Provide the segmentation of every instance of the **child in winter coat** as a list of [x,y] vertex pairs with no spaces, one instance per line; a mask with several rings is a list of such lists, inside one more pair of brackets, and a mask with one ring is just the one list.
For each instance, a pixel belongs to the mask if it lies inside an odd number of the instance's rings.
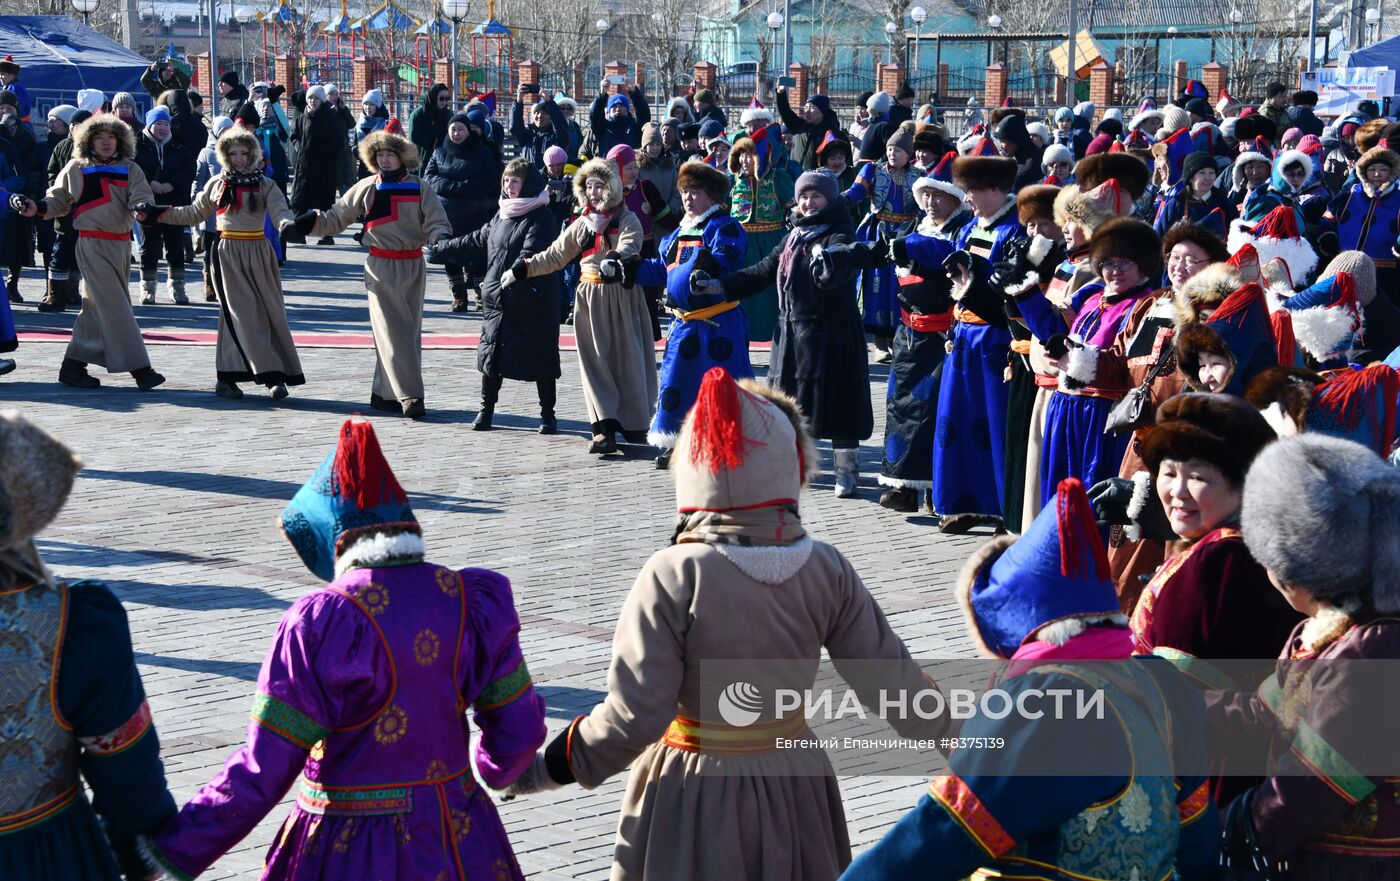
[[1324,215],[1318,240],[1318,250],[1325,255],[1348,250],[1359,250],[1370,256],[1376,265],[1377,289],[1394,302],[1400,302],[1400,272],[1397,268],[1397,225],[1400,221],[1400,155],[1387,148],[1375,147],[1364,154],[1355,165],[1357,181],[1337,194]]

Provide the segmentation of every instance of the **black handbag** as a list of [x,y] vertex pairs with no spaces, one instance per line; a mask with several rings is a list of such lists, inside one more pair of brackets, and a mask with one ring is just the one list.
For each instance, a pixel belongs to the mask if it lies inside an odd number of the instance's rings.
[[1132,389],[1113,406],[1106,419],[1104,433],[1129,433],[1155,421],[1155,412],[1149,410],[1148,406],[1151,395],[1151,385],[1166,369],[1168,364],[1172,362],[1174,347],[1164,346],[1157,360],[1140,385]]

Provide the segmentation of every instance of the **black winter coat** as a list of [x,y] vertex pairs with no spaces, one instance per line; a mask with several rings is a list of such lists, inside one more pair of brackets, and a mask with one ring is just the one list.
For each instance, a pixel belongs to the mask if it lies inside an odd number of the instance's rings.
[[640,89],[635,89],[627,94],[633,105],[634,114],[609,120],[606,114],[606,104],[611,96],[600,92],[595,98],[590,108],[589,117],[593,142],[593,157],[604,157],[613,146],[624,143],[635,149],[640,149],[641,129],[651,118],[649,108]]
[[232,87],[230,92],[219,99],[220,114],[232,118],[236,117],[240,108],[249,98],[249,92],[245,86],[239,84]]
[[313,209],[327,210],[336,200],[338,179],[338,156],[347,145],[347,131],[335,109],[324,103],[315,112],[303,112],[297,119],[290,139],[297,145],[291,201],[294,211],[302,212]]
[[170,92],[170,98],[164,103],[171,116],[171,130],[173,136],[191,157],[197,157],[200,151],[206,146],[210,131],[194,111],[187,94],[182,90]]
[[460,145],[447,140],[433,152],[423,173],[423,178],[437,194],[449,218],[454,236],[465,236],[482,228],[496,212],[502,168],[497,153],[486,143],[473,133]]
[[854,293],[855,277],[850,265],[838,260],[832,272],[815,271],[811,258],[814,247],[850,243],[857,237],[844,202],[838,200],[813,216],[795,218],[793,235],[808,227],[826,225],[830,227],[805,244],[788,274],[781,273],[780,262],[787,238],[759,263],[721,278],[728,299],[744,299],[775,283],[781,306],[771,352],[769,382],[795,398],[817,438],[866,439],[872,435],[873,424],[866,344],[859,299]]
[[[1287,109],[1287,114],[1293,125],[1301,130],[1306,135],[1313,135],[1321,137],[1325,125],[1315,114],[1310,106],[1293,106]],[[1278,132],[1280,140],[1285,132]]]
[[549,130],[541,131],[524,121],[524,103],[515,101],[512,109],[510,134],[520,149],[517,155],[528,160],[538,171],[544,172],[544,153],[550,146],[558,146],[572,156],[570,148],[570,136],[567,117],[551,99],[541,103],[552,125]]
[[561,308],[561,274],[534,275],[503,290],[499,279],[517,260],[543,252],[552,244],[559,232],[558,222],[547,204],[517,218],[506,218],[499,214],[473,233],[440,244],[434,248],[434,260],[465,264],[485,258],[486,270],[481,287],[483,318],[477,364],[481,374],[525,381],[557,379],[561,376],[559,348],[559,319]]
[[158,150],[156,142],[148,133],[143,133],[136,138],[136,162],[149,181],[172,185],[173,189],[170,193],[157,194],[156,203],[163,205],[183,206],[191,204],[193,185],[196,174],[195,154],[189,154],[172,134],[162,150]]
[[438,83],[433,86],[423,95],[419,107],[414,110],[409,118],[409,139],[417,146],[421,157],[430,157],[436,149],[445,142],[447,130],[453,111],[451,107],[439,109],[436,103],[438,96],[451,90],[446,84]]
[[814,170],[817,166],[817,150],[829,131],[835,131],[838,137],[844,140],[850,140],[841,129],[839,119],[834,111],[828,110],[823,119],[814,125],[809,123],[790,107],[788,92],[785,90],[777,94],[777,108],[780,121],[793,136],[791,156],[806,170]]

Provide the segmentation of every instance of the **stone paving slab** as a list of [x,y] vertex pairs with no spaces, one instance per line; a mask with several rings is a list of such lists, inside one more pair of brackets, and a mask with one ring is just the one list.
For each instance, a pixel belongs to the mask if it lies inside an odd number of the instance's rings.
[[[127,605],[138,660],[156,717],[171,788],[178,802],[188,799],[243,741],[255,677],[277,623],[293,600],[317,584],[277,531],[278,512],[327,454],[343,418],[366,409],[374,353],[355,349],[307,349],[301,352],[308,383],[275,405],[258,389],[237,403],[213,396],[213,349],[201,346],[151,345],[152,362],[170,381],[154,393],[138,392],[127,376],[103,376],[104,388],[81,392],[55,383],[63,346],[37,342],[18,349],[19,370],[0,381],[0,403],[17,407],[70,443],[86,462],[69,505],[40,542],[47,562],[62,576],[104,578]],[[644,449],[606,462],[585,454],[587,427],[575,355],[565,353],[559,395],[560,436],[539,437],[533,385],[506,383],[493,433],[468,431],[480,388],[473,351],[445,349],[424,352],[430,419],[420,424],[372,413],[381,442],[420,518],[433,561],[496,568],[511,577],[522,622],[522,646],[549,711],[550,737],[603,697],[613,624],[626,592],[648,555],[669,541],[674,519],[673,486]],[[929,517],[897,515],[875,505],[886,371],[872,365],[870,390],[876,402],[876,437],[862,445],[863,476],[859,499],[836,500],[825,469],[801,503],[806,527],[847,554],[916,657],[972,655],[952,593],[957,570],[987,535],[940,536]],[[527,876],[540,879],[607,878],[624,775],[589,793],[574,787],[509,803],[500,810]],[[294,247],[284,273],[290,317],[296,333],[365,333],[369,324],[360,275],[363,254],[346,236],[334,247]],[[853,842],[866,847],[917,801],[925,782],[909,777],[846,777],[841,780]],[[254,878],[286,810],[282,806],[205,875],[211,881]],[[143,330],[205,334],[217,325],[214,305],[136,307]],[[445,277],[431,271],[425,333],[463,336],[480,332],[477,315],[452,315]],[[71,328],[73,313],[44,315],[29,305],[14,307],[21,332]],[[41,284],[31,269],[21,287],[32,305]],[[830,469],[830,450],[823,445],[822,468]]]

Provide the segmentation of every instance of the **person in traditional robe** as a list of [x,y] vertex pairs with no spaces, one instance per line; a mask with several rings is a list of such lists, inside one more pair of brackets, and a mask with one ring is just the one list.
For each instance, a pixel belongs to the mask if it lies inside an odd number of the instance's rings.
[[[848,206],[868,200],[868,212],[857,228],[859,241],[886,243],[917,217],[917,206],[911,188],[920,175],[911,164],[913,160],[913,142],[917,126],[911,121],[904,121],[887,139],[883,148],[884,158],[876,162],[863,163],[858,169],[855,182],[843,194]],[[893,266],[885,266],[863,270],[857,279],[866,332],[871,334],[880,353],[876,360],[883,363],[890,360],[889,347],[899,322],[898,286]]]
[[1244,482],[1242,525],[1244,544],[1289,606],[1304,618],[1279,648],[1277,665],[1259,687],[1206,691],[1206,722],[1211,744],[1238,743],[1267,757],[1269,776],[1227,806],[1221,861],[1233,872],[1257,872],[1259,877],[1388,879],[1395,876],[1400,857],[1400,804],[1395,777],[1383,766],[1393,751],[1392,732],[1397,728],[1393,666],[1400,653],[1400,475],[1373,452],[1348,440],[1309,434],[1277,441],[1258,455]]
[[255,382],[270,389],[273,401],[287,397],[289,385],[304,385],[305,379],[287,320],[277,256],[264,232],[268,219],[280,230],[292,226],[295,220],[279,187],[263,173],[260,143],[256,134],[235,127],[219,138],[216,145],[221,172],[209,180],[189,206],[138,206],[138,216],[177,226],[201,225],[211,214],[217,217],[218,237],[209,239],[215,253],[205,255],[212,265],[212,280],[219,305],[219,324],[215,355],[216,377],[215,394],[228,399],[242,399],[239,382]]
[[[607,697],[554,738],[510,791],[520,794],[540,793],[576,783],[590,790],[630,767],[611,875],[614,881],[730,879],[740,881],[780,878],[833,881],[851,859],[849,837],[837,782],[825,753],[807,746],[780,747],[779,740],[809,738],[805,714],[767,711],[746,727],[727,724],[702,694],[701,661],[751,662],[761,658],[810,662],[774,665],[762,687],[810,689],[823,648],[871,707],[870,680],[844,664],[847,659],[885,659],[885,689],[922,690],[928,683],[852,566],[836,548],[809,535],[802,525],[799,497],[816,467],[815,448],[796,402],[771,385],[735,380],[717,366],[709,370],[677,443],[671,465],[679,514],[673,544],[654,553],[639,574],[618,617]],[[903,736],[934,737],[947,727],[942,718],[890,720]]]
[[619,452],[617,436],[632,444],[644,444],[657,396],[657,375],[651,313],[644,291],[636,285],[634,275],[641,258],[642,225],[624,203],[624,192],[615,160],[593,159],[583,165],[573,177],[573,188],[581,213],[544,251],[517,262],[502,280],[507,287],[534,275],[558,272],[576,258],[580,258],[580,278],[576,294],[574,317],[584,395],[592,431],[589,453],[603,455]]
[[741,268],[749,245],[744,227],[724,209],[730,186],[724,174],[700,162],[686,162],[679,171],[678,182],[683,209],[680,226],[662,239],[659,257],[644,259],[638,270],[638,283],[665,287],[665,305],[673,316],[661,367],[656,414],[648,433],[648,442],[662,451],[656,467],[667,468],[686,414],[694,404],[704,375],[714,366],[723,366],[736,380],[753,377],[748,355],[747,317],[737,301],[691,292],[690,279],[695,270],[718,276]]
[[128,286],[131,252],[132,207],[153,201],[154,196],[143,172],[135,162],[135,137],[130,127],[112,115],[94,116],[73,129],[73,158],[63,167],[42,200],[36,202],[21,196],[11,196],[11,207],[28,217],[61,219],[71,213],[77,237],[76,260],[83,279],[83,300],[59,374],[60,383],[79,388],[97,388],[101,382],[86,371],[89,364],[97,364],[111,373],[130,372],[140,390],[150,390],[162,384],[166,378],[153,369],[131,305]]
[[327,584],[301,597],[284,615],[258,677],[247,742],[146,846],[173,878],[194,878],[250,833],[297,783],[292,811],[268,851],[261,877],[265,881],[342,878],[412,881],[425,877],[524,879],[487,789],[507,786],[527,767],[545,736],[544,701],[535,691],[518,639],[520,626],[508,578],[488,569],[443,567],[427,562],[421,527],[368,422],[356,418],[342,424],[336,446],[283,512],[280,527],[307,568]]
[[[730,215],[743,225],[747,243],[744,267],[755,265],[767,257],[786,235],[785,217],[793,196],[794,180],[782,163],[774,161],[783,149],[774,143],[781,137],[777,126],[769,124],[751,136],[738,138],[730,154],[728,164],[732,186],[728,196]],[[746,317],[750,341],[769,341],[773,339],[779,310],[776,290],[771,287],[754,296],[745,298],[740,305]]]
[[995,144],[983,137],[970,154],[958,157],[953,164],[953,179],[967,194],[975,216],[960,234],[957,243],[960,261],[953,269],[954,323],[950,343],[950,358],[940,377],[933,471],[932,505],[940,518],[940,531],[959,535],[979,525],[1000,526],[1003,491],[1005,418],[1008,395],[1002,375],[1011,342],[1002,292],[989,285],[992,266],[1003,259],[1008,242],[1026,236],[1015,213],[1015,198],[1009,193],[1016,177],[1016,162],[995,154]]
[[82,464],[64,444],[13,410],[0,411],[0,619],[4,619],[0,671],[5,687],[0,693],[0,754],[5,756],[5,778],[0,806],[0,876],[9,879],[75,879],[109,881],[160,877],[159,869],[139,851],[138,836],[156,830],[176,811],[167,789],[156,730],[133,653],[126,615],[116,596],[102,583],[88,580],[67,582],[54,576],[43,561],[34,539],[60,513]]
[[362,243],[370,250],[364,273],[377,361],[369,404],[375,409],[421,420],[426,414],[421,364],[422,311],[426,285],[426,269],[421,249],[448,237],[452,229],[438,196],[413,171],[419,167],[419,156],[412,142],[382,129],[360,141],[360,160],[374,173],[356,183],[328,210],[312,210],[296,217],[294,235],[304,241],[307,236],[333,237],[362,216],[363,222]]
[[953,881],[970,877],[1160,879],[1203,881],[1216,877],[1220,822],[1201,770],[1207,760],[1201,696],[1161,658],[1132,659],[1132,643],[1109,576],[1105,553],[1083,485],[1068,477],[1022,537],[1000,536],[968,558],[958,582],[958,597],[981,655],[1010,661],[995,682],[1014,699],[1049,690],[1095,688],[1113,710],[1097,718],[1065,719],[1049,713],[976,714],[964,722],[959,736],[1001,738],[1002,749],[960,748],[950,753],[948,773],[936,777],[914,808],[850,865],[842,881]]
[[[636,151],[628,144],[617,144],[608,152],[607,159],[615,163],[623,190],[623,202],[639,222],[643,233],[640,257],[644,259],[656,256],[661,229],[657,222],[669,213],[669,205],[653,182],[642,177]],[[661,340],[660,311],[662,292],[660,287],[642,285],[646,297],[650,316],[653,341]]]

